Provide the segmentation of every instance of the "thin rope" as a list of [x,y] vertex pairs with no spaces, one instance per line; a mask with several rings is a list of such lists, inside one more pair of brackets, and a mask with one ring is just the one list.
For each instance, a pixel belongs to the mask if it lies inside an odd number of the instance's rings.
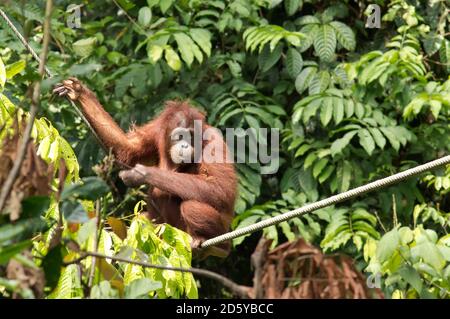
[[386,187],[404,180],[408,178],[450,163],[450,155],[441,158],[387,177],[350,190],[307,205],[285,213],[272,218],[267,219],[246,227],[243,227],[227,233],[205,241],[201,246],[201,248],[206,248],[228,240],[240,237],[244,235],[249,234],[267,227],[278,224],[289,219],[300,216],[325,207],[330,206],[367,193],[376,190]]
[[[28,43],[6,14],[1,8],[0,11],[0,15],[7,24],[10,29],[13,33],[19,40],[37,62],[40,63],[40,58],[34,50]],[[67,97],[67,99],[75,110],[77,114],[84,122],[93,134],[94,136],[105,151],[107,151],[107,149],[95,131],[82,112],[78,107],[71,99]],[[53,76],[49,69],[45,65],[45,73],[49,78],[53,77]]]

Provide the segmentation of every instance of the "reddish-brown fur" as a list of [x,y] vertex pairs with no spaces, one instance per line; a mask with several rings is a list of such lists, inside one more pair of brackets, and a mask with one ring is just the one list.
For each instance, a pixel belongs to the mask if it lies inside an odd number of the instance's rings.
[[[160,212],[156,212],[149,204],[149,216],[160,222],[166,222],[189,233],[198,244],[205,240],[219,235],[228,231],[233,217],[237,183],[236,173],[232,163],[196,163],[180,166],[173,163],[169,155],[170,134],[182,118],[193,127],[193,120],[202,120],[202,131],[210,127],[205,121],[205,116],[186,102],[172,101],[167,102],[164,110],[157,118],[142,126],[132,128],[129,133],[124,133],[98,101],[95,95],[78,81],[72,77],[70,81],[63,81],[65,89],[64,93],[81,105],[84,114],[106,147],[111,148],[118,160],[129,165],[141,164],[146,165],[146,182],[152,186],[149,193]],[[224,159],[228,149],[221,136],[215,135],[213,141],[204,143],[203,148],[208,143],[222,143]],[[220,247],[228,251],[230,245],[227,243]]]

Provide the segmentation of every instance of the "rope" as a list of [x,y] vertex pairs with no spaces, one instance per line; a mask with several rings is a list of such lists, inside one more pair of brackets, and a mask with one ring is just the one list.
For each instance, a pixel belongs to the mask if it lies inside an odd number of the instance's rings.
[[[205,241],[200,248],[206,248],[228,240],[234,239],[260,230],[264,228],[278,224],[282,222],[311,212],[316,210],[342,202],[352,198],[358,196],[386,187],[404,180],[408,178],[450,163],[450,155],[438,159],[427,163],[390,176],[330,197],[307,205],[277,216],[259,222],[249,226],[240,228]],[[40,63],[40,58],[14,25],[1,8],[0,15],[5,21],[9,27],[24,46],[31,54],[36,61]],[[104,145],[93,128],[87,120],[84,115],[74,102],[68,98],[69,101],[91,131],[101,146],[106,150]],[[45,72],[48,77],[52,77],[51,71],[45,66]]]
[[[28,43],[26,40],[8,17],[4,11],[0,8],[0,15],[13,33],[19,40],[37,62],[40,63],[40,58],[34,50]],[[67,97],[67,99],[75,110],[77,114],[85,123],[104,150],[107,151],[107,149],[95,131],[82,112],[71,99]],[[49,69],[45,65],[45,73],[49,78],[53,77],[53,76]]]
[[408,178],[450,163],[450,155],[441,158],[387,177],[330,197],[307,205],[269,219],[264,220],[249,226],[240,228],[230,232],[205,241],[200,248],[204,248],[215,245],[222,242],[255,232],[267,227],[278,224],[289,219],[303,215],[319,209],[345,201],[351,198],[365,194],[372,191],[380,189],[404,180]]

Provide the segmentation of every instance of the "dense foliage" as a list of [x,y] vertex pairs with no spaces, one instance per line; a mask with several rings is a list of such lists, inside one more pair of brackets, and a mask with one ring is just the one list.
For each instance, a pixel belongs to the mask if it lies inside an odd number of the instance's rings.
[[[78,76],[95,92],[109,113],[126,129],[132,122],[143,123],[160,111],[164,101],[176,98],[189,99],[193,105],[206,111],[211,124],[220,128],[280,128],[280,167],[275,174],[261,174],[261,163],[238,163],[239,189],[234,227],[242,227],[447,154],[450,149],[450,6],[445,0],[341,1],[290,0],[182,0],[119,0],[114,1],[80,1],[80,27],[73,27],[74,11],[66,10],[71,1],[55,1],[48,66],[56,76],[43,81],[40,119],[36,120],[34,135],[39,155],[57,168],[62,157],[68,170],[65,192],[32,199],[41,202],[40,211],[24,212],[13,224],[7,215],[0,216],[0,295],[30,297],[34,294],[18,280],[8,278],[2,270],[13,257],[24,265],[43,268],[46,276],[45,297],[197,297],[197,286],[191,275],[146,269],[139,266],[103,261],[93,267],[90,257],[78,265],[61,266],[79,256],[65,246],[70,237],[83,248],[155,263],[176,266],[190,266],[191,259],[187,235],[169,226],[154,226],[139,216],[140,204],[130,216],[140,192],[123,190],[109,174],[99,174],[104,154],[68,103],[52,97],[49,92],[53,84],[68,76]],[[272,249],[283,242],[301,237],[329,252],[344,252],[354,259],[361,270],[378,277],[386,298],[450,298],[450,199],[450,168],[444,168],[369,195],[272,226],[255,235],[236,239],[232,255],[225,261],[208,260],[199,265],[211,267],[241,283],[252,276],[247,253],[253,251],[258,235],[272,239]],[[37,77],[37,64],[3,24],[0,29],[0,79],[0,126],[13,127],[12,114],[16,108],[29,109],[28,87]],[[41,46],[44,4],[35,4],[28,1],[7,1],[5,9],[35,49]],[[365,28],[370,3],[381,6],[381,28]],[[20,221],[43,216],[47,226],[24,233],[18,228]],[[61,209],[66,227],[60,236],[66,240],[49,249]],[[224,296],[226,292],[208,288],[209,282],[201,283],[200,296]],[[31,246],[34,258],[16,254]],[[89,215],[93,210],[101,218],[98,224]],[[55,278],[48,277],[52,270],[62,268]],[[89,273],[92,268],[95,275],[92,283]],[[94,176],[95,170],[106,182]],[[40,232],[39,240],[30,242]],[[56,172],[54,186],[59,185]]]

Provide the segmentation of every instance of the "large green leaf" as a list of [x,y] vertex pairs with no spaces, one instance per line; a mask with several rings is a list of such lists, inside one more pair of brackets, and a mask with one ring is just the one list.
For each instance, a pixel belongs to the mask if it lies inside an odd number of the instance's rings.
[[179,55],[170,47],[166,47],[164,53],[165,51],[165,58],[169,67],[175,71],[179,71],[180,70],[182,65],[181,62]]
[[97,199],[102,196],[106,195],[108,193],[109,189],[108,185],[101,179],[97,177],[86,177],[88,178],[83,178],[81,182],[75,183],[71,185],[66,187],[63,191],[61,197],[61,201],[69,198],[76,198],[80,199],[93,200]]
[[423,286],[422,280],[419,274],[416,269],[409,265],[404,266],[398,270],[399,273],[406,282],[408,282],[419,294],[422,290]]
[[152,17],[152,12],[150,8],[146,6],[142,7],[141,7],[138,14],[138,22],[145,27],[146,27],[150,24]]
[[90,55],[93,51],[96,43],[97,42],[97,38],[93,37],[89,37],[91,38],[82,39],[77,41],[72,44],[73,49],[76,54],[82,57],[86,57]]
[[357,134],[357,130],[346,133],[342,138],[341,138],[334,141],[331,146],[331,154],[333,157],[338,154],[342,152],[342,151],[349,143],[353,137],[353,136]]
[[356,43],[355,36],[351,28],[344,24],[344,23],[336,21],[334,21],[329,24],[334,28],[334,29],[336,33],[336,37],[338,42],[346,49],[350,51],[352,51],[356,48]]
[[128,285],[126,286],[125,293],[125,299],[149,299],[149,293],[162,288],[161,282],[151,280],[147,278],[140,278],[142,279],[137,279],[133,281]]
[[294,15],[301,6],[303,4],[303,0],[285,0],[284,3],[286,12],[288,16],[290,16]]
[[295,82],[295,86],[298,93],[303,93],[309,86],[312,80],[313,79],[317,72],[317,68],[313,67],[308,67],[304,69],[303,69],[299,75],[297,77]]
[[3,88],[6,82],[7,75],[6,74],[6,69],[4,64],[1,58],[0,59],[0,87]]
[[333,59],[336,47],[336,32],[334,28],[329,25],[325,24],[325,25],[320,26],[318,31],[316,32],[314,42],[314,48],[316,53],[320,59],[326,61],[330,61]]
[[293,48],[289,48],[286,54],[286,68],[288,73],[291,78],[296,79],[297,77],[300,73],[303,67],[303,60],[301,55],[297,50]]
[[184,33],[180,32],[174,34],[174,37],[177,43],[179,52],[181,53],[181,56],[188,66],[189,67],[190,67],[194,59],[194,47],[198,49],[197,45],[196,45],[190,37]]
[[374,140],[367,129],[362,129],[358,131],[359,140],[360,144],[365,150],[370,156],[375,148],[375,144]]
[[279,45],[272,51],[270,50],[268,45],[266,45],[259,56],[258,62],[262,72],[266,72],[267,71],[277,63],[281,56],[282,51],[282,47],[283,46]]
[[394,253],[397,249],[400,243],[400,237],[397,228],[394,228],[383,236],[379,242],[377,246],[376,254],[378,261],[382,263],[386,261],[390,258],[391,258]]

